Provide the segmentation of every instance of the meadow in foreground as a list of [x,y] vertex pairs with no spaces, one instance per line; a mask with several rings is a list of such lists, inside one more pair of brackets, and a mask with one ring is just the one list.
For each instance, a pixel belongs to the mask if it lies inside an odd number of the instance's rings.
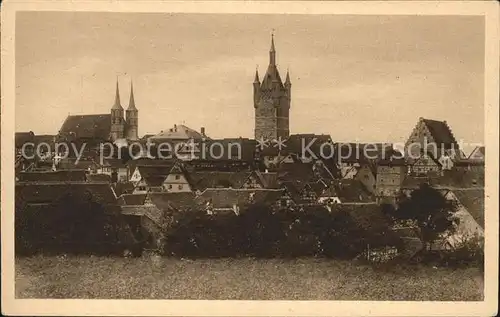
[[131,258],[84,256],[37,256],[16,258],[16,298],[84,298],[117,299],[226,299],[249,300],[423,300],[446,301],[483,301],[483,276],[481,270],[474,268],[435,268],[431,266],[410,265],[376,268],[352,261],[341,261],[316,258],[282,259],[211,259],[189,260],[151,256]]

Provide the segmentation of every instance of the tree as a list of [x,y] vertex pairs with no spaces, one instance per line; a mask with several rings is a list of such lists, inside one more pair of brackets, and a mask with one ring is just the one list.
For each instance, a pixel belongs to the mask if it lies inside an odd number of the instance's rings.
[[442,233],[449,232],[453,232],[458,219],[454,217],[457,207],[455,202],[447,199],[437,190],[426,184],[421,184],[419,188],[413,191],[409,197],[401,199],[398,207],[394,214],[395,220],[409,220],[414,222],[420,230],[420,237],[423,243],[426,247],[432,242],[436,240]]

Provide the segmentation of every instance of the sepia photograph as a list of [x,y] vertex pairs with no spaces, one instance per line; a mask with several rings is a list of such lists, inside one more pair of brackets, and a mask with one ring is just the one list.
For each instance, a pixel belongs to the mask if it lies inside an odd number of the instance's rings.
[[[449,1],[438,8],[421,2],[395,3],[376,8],[375,3],[261,2],[107,2],[15,3],[2,4],[2,156],[2,305],[12,311],[51,314],[120,314],[136,300],[137,305],[156,305],[127,314],[234,315],[246,314],[273,315],[271,305],[279,305],[276,315],[333,314],[338,304],[340,314],[432,315],[442,303],[440,314],[496,314],[498,286],[498,5],[484,2],[462,4]],[[45,300],[72,299],[77,306],[51,304]],[[94,301],[77,300],[113,300],[119,308]],[[171,301],[180,307],[162,311]],[[313,302],[327,305],[314,311]]]

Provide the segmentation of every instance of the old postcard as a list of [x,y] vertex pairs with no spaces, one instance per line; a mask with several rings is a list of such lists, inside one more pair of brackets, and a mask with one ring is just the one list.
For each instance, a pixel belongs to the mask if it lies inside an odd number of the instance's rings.
[[496,315],[498,288],[498,200],[499,14],[497,2],[425,2],[195,1],[6,1],[1,7],[1,106],[2,313],[12,315],[179,315],[183,316],[430,315]]

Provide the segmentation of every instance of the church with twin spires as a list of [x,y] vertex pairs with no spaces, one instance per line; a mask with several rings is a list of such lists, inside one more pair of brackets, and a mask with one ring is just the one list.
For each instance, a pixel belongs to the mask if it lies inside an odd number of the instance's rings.
[[287,70],[286,78],[283,83],[279,73],[276,61],[276,52],[273,35],[271,39],[271,47],[269,53],[269,64],[261,83],[257,68],[255,78],[253,85],[253,90],[255,114],[255,124],[254,137],[258,140],[270,140],[287,139],[290,133],[289,122],[289,115],[291,100],[291,83],[289,73]]
[[133,86],[131,83],[130,97],[127,110],[126,111],[121,104],[119,86],[117,80],[114,102],[108,114],[76,115],[68,115],[58,133],[59,138],[65,140],[75,140],[75,139],[100,142],[113,141],[123,139],[132,140],[138,140],[138,109],[136,108],[133,90]]
[[133,86],[131,82],[131,88],[129,104],[124,116],[124,109],[120,102],[120,98],[118,82],[117,81],[116,88],[115,101],[113,106],[111,109],[111,117],[110,138],[114,141],[118,139],[138,140],[138,110],[135,105],[135,101],[133,91]]
[[[287,70],[285,81],[282,80],[277,66],[274,34],[271,39],[271,45],[269,53],[269,64],[265,74],[261,79],[257,70],[253,84],[253,100],[255,112],[255,122],[254,137],[258,140],[286,140],[290,134],[289,118],[291,99],[291,84],[289,72]],[[130,98],[128,107],[125,111],[121,103],[119,87],[117,80],[114,102],[108,114],[84,115],[69,115],[64,122],[59,132],[59,136],[64,138],[93,140],[100,141],[114,141],[122,139],[132,140],[139,140],[138,127],[139,115],[135,103],[133,88],[131,83]]]

